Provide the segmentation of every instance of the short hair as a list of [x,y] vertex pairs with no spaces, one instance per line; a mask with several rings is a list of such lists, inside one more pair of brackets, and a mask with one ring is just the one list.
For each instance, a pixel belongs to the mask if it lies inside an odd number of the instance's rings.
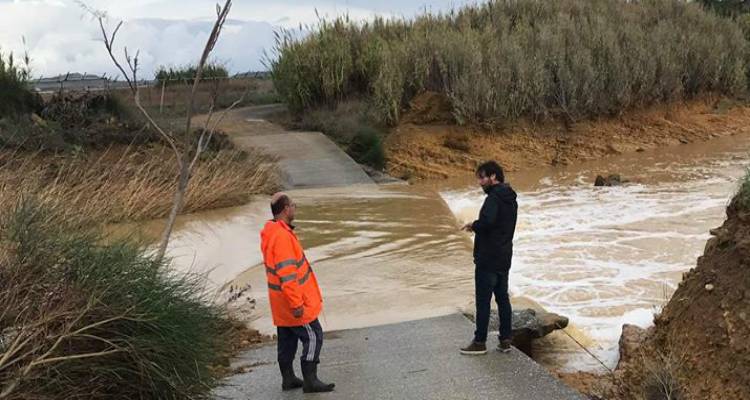
[[274,217],[282,213],[286,206],[290,205],[290,200],[288,196],[283,194],[277,196],[271,203],[271,210]]
[[496,162],[491,160],[483,163],[477,167],[476,174],[478,176],[490,177],[493,175],[495,175],[498,182],[504,183],[504,173],[502,167]]

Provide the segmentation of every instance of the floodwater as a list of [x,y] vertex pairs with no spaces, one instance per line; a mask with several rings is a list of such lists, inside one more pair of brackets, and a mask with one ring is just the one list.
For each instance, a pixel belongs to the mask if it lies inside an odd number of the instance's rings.
[[[649,326],[653,314],[668,300],[684,272],[693,267],[705,244],[709,229],[720,225],[725,216],[724,210],[750,160],[750,137],[733,137],[653,151],[619,156],[590,163],[511,174],[507,179],[518,192],[519,213],[509,291],[515,299],[531,299],[546,309],[570,317],[571,327],[568,331],[611,368],[617,361],[617,342],[623,322]],[[296,229],[323,289],[324,309],[321,320],[326,330],[361,327],[428,317],[471,309],[473,296],[472,236],[457,229],[464,222],[475,218],[484,196],[469,176],[466,180],[410,186],[363,186],[289,192],[298,205]],[[244,311],[254,327],[272,333],[264,271],[259,246],[259,231],[270,216],[266,197],[248,205],[187,216],[180,220],[169,251],[179,269],[203,273],[225,299],[240,288],[249,288],[231,305]],[[545,341],[537,356],[542,363],[563,370],[602,368],[570,339],[558,333]],[[617,173],[632,182],[620,187],[593,188],[595,174]]]

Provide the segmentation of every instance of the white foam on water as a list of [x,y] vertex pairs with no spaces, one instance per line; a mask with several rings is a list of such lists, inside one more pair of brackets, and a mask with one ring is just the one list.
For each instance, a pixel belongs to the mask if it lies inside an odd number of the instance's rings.
[[[612,368],[617,362],[617,343],[624,323],[646,327],[651,324],[655,310],[663,306],[672,294],[683,272],[694,266],[696,258],[702,253],[709,229],[719,225],[724,217],[724,209],[745,168],[748,154],[719,154],[720,159],[706,160],[699,165],[676,162],[657,163],[644,169],[643,176],[667,173],[678,178],[647,184],[632,184],[616,187],[593,188],[588,171],[571,176],[568,172],[541,179],[535,190],[518,193],[519,211],[510,284],[511,295],[530,297],[549,310],[569,317],[571,322],[597,343],[593,352]],[[452,212],[461,223],[475,219],[485,195],[477,188],[440,193]],[[593,369],[598,365],[577,354],[563,364],[563,369]]]

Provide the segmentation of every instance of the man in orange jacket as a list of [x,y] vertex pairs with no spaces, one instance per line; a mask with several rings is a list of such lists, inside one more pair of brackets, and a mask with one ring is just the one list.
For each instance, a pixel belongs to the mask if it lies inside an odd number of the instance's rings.
[[[291,224],[295,216],[296,206],[286,194],[278,193],[272,197],[271,208],[274,218],[266,223],[261,233],[261,249],[263,254],[269,291],[269,298],[274,324],[277,328],[278,344],[278,360],[282,378],[282,391],[302,387],[305,393],[332,391],[335,385],[321,382],[316,375],[320,352],[323,342],[323,331],[317,318],[322,308],[322,295],[315,275]],[[293,361],[297,351],[298,341],[302,341],[303,347],[301,359],[302,381],[294,375]]]

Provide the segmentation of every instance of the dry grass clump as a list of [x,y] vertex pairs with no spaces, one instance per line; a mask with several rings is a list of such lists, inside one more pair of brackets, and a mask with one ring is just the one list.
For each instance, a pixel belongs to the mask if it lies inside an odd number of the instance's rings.
[[416,94],[427,90],[441,93],[450,100],[453,116],[458,123],[496,123],[524,117],[539,118],[556,117],[568,121],[605,115],[615,115],[629,108],[683,99],[706,92],[736,95],[747,90],[747,42],[736,22],[705,12],[699,4],[678,0],[559,0],[498,0],[440,14],[427,14],[412,20],[377,19],[366,23],[353,22],[346,18],[324,20],[304,34],[285,32],[278,34],[276,48],[277,58],[270,61],[275,87],[294,112],[322,106],[333,106],[351,97],[367,98],[382,121],[393,124],[399,121],[402,111]]
[[[98,223],[130,221],[165,217],[171,209],[177,174],[173,152],[161,145],[146,146],[113,146],[104,151],[77,152],[60,154],[0,151],[0,208],[4,209],[15,203],[24,194],[33,194],[45,205],[65,205],[64,209],[83,213]],[[270,159],[262,155],[229,149],[206,152],[195,167],[183,211],[187,213],[242,204],[250,200],[254,194],[272,192],[277,188],[278,180],[276,168]]]

